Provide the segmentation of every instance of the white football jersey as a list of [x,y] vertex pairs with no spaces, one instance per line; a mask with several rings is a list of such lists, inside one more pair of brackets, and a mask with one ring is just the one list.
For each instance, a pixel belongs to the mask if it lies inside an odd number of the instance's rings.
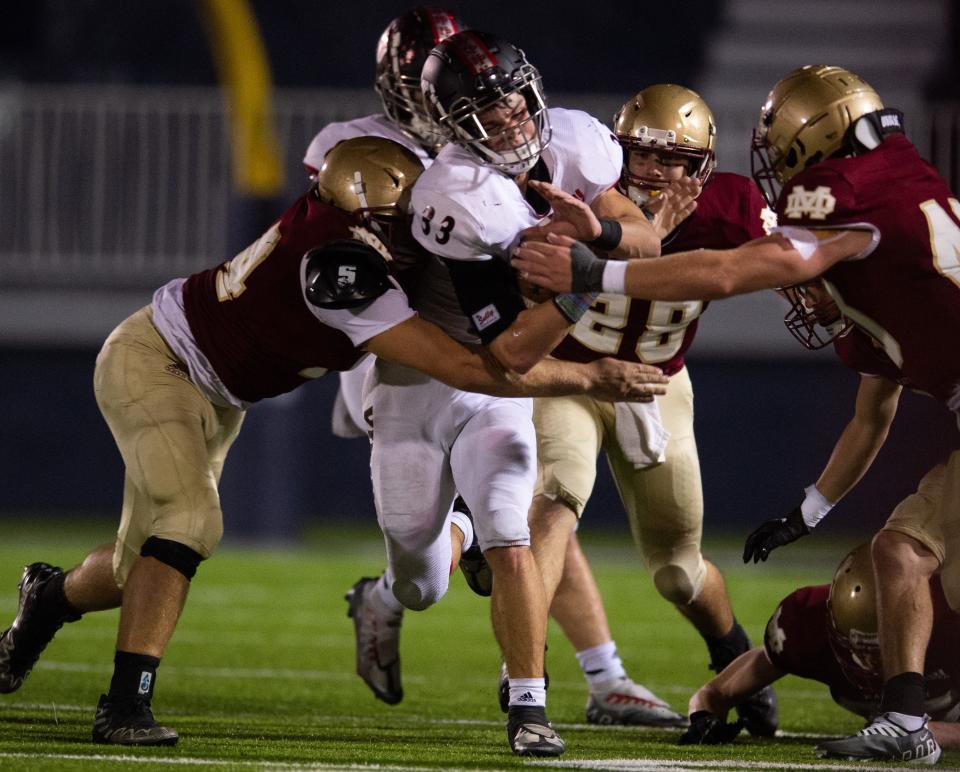
[[415,153],[425,166],[429,167],[433,160],[422,146],[400,130],[398,126],[383,114],[379,113],[348,121],[330,123],[315,136],[308,147],[303,160],[304,165],[314,171],[319,170],[328,151],[340,141],[357,137],[370,136],[381,137],[395,141]]
[[[508,260],[522,230],[544,220],[527,201],[514,179],[495,169],[481,164],[470,152],[450,142],[442,149],[432,166],[419,177],[412,191],[413,235],[426,250],[442,258],[463,261]],[[613,133],[593,117],[581,111],[549,108],[553,136],[542,156],[552,184],[590,204],[618,181],[622,164],[622,148]],[[441,260],[430,260],[418,287],[415,305],[422,317],[437,324],[457,340],[474,343],[477,338],[461,308],[448,270]]]

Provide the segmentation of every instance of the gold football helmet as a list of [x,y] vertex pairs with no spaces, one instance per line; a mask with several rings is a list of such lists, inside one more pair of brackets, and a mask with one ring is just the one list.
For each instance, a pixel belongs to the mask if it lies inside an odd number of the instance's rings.
[[783,184],[809,165],[831,157],[844,147],[848,128],[862,116],[882,110],[883,105],[877,92],[860,77],[841,67],[824,65],[809,65],[794,70],[776,84],[762,107],[758,127],[754,130],[752,148],[752,173],[771,205],[775,203],[777,192],[776,183]]
[[865,689],[876,689],[882,682],[882,670],[879,647],[875,584],[870,546],[869,541],[857,547],[843,558],[836,571],[832,582],[828,599],[829,635],[830,645],[841,668],[851,682]]
[[422,252],[410,233],[409,224],[410,197],[414,183],[424,168],[419,158],[405,147],[389,139],[366,135],[342,141],[329,150],[317,175],[315,192],[323,202],[360,216],[368,228],[388,245],[395,259],[404,263],[416,263]]
[[650,182],[630,173],[628,167],[629,153],[634,150],[650,151],[681,156],[689,159],[688,174],[699,178],[702,184],[706,182],[715,165],[716,126],[712,112],[702,98],[693,90],[674,84],[656,84],[642,90],[624,104],[614,116],[613,129],[624,149],[624,162],[620,187],[625,193],[631,186],[642,189],[651,187]]

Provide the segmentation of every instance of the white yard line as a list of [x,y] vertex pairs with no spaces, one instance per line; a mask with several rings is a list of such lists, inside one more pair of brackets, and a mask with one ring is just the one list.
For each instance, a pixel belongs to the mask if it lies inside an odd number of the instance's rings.
[[330,772],[336,770],[352,770],[376,772],[437,772],[438,767],[428,767],[368,764],[313,764],[305,765],[300,763],[259,760],[244,760],[221,758],[167,757],[155,756],[137,756],[125,754],[92,754],[0,752],[0,759],[60,760],[87,761],[97,765],[108,763],[208,766],[241,767],[288,770],[292,772]]

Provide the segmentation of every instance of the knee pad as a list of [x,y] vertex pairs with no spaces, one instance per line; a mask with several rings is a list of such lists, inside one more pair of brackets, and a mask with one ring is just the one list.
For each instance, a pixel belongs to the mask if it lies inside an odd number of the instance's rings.
[[687,605],[696,599],[703,587],[706,576],[706,567],[701,557],[698,553],[696,562],[669,563],[656,569],[653,574],[653,580],[656,588],[660,595],[675,605]]
[[177,542],[157,537],[149,537],[141,547],[140,555],[144,557],[151,557],[169,566],[182,574],[188,581],[192,579],[203,557],[191,548]]
[[395,579],[392,588],[394,595],[405,608],[416,611],[423,611],[441,599],[448,588],[448,581],[444,580],[442,586],[425,581],[425,577],[419,581],[412,579]]

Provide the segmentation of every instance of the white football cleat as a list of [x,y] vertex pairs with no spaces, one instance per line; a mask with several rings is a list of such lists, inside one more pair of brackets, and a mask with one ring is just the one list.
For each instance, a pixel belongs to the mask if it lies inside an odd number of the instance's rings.
[[672,710],[666,702],[641,685],[637,684],[627,677],[623,677],[608,684],[604,688],[592,689],[586,707],[587,722],[605,725],[635,725],[665,727],[686,727],[689,723],[687,717]]
[[356,672],[379,699],[391,705],[399,703],[403,697],[400,669],[399,650],[399,633],[402,620],[402,613],[383,608],[373,595],[378,579],[366,577],[361,579],[344,595],[349,604],[348,615],[354,622],[356,645]]

